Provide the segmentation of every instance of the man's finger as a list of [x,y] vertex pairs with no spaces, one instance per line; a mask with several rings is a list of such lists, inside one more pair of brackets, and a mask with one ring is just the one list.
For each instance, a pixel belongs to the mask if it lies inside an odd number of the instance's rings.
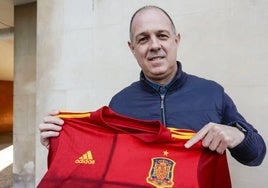
[[196,135],[186,142],[184,146],[187,148],[190,148],[191,147],[198,142],[204,138],[209,130],[209,126],[206,126],[204,127],[199,131],[196,133]]
[[53,116],[47,116],[43,118],[43,122],[46,123],[50,123],[58,125],[63,125],[64,123],[65,122],[61,119],[57,117]]
[[57,115],[61,112],[58,110],[50,110],[52,111],[47,112],[47,116],[52,116]]
[[55,124],[51,124],[47,123],[45,124],[43,123],[39,125],[39,131],[42,132],[50,131],[54,131],[58,132],[61,131],[62,127],[62,126]]

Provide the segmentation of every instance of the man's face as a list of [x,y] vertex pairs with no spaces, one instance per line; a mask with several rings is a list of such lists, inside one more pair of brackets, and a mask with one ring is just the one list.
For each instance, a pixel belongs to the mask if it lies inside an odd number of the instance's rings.
[[177,65],[176,61],[177,55],[177,51],[180,38],[179,34],[176,36],[173,31],[171,23],[167,16],[164,13],[157,9],[145,9],[138,13],[135,17],[132,23],[132,40],[129,44],[130,49],[137,60],[139,65],[142,69],[144,73],[150,80],[160,84],[166,84],[173,79],[177,71]]

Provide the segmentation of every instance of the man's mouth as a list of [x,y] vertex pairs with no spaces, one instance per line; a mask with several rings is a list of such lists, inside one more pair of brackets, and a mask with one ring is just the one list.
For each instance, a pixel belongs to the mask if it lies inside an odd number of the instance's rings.
[[154,61],[163,59],[165,57],[160,56],[157,56],[153,57],[149,57],[148,60],[150,61]]

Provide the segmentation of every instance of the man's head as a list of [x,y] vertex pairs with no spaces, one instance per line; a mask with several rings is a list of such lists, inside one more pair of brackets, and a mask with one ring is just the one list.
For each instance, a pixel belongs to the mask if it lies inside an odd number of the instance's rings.
[[177,66],[176,62],[177,56],[177,51],[180,39],[180,34],[176,35],[176,30],[172,20],[168,14],[162,9],[158,7],[152,6],[143,7],[135,12],[131,20],[130,27],[130,37],[129,46],[133,54],[137,60],[144,73],[146,77],[152,81],[162,85],[167,83],[172,80],[175,75],[177,71]]
[[130,37],[130,41],[134,42],[133,41],[132,30],[132,26],[133,20],[137,13],[138,13],[143,10],[153,8],[157,9],[163,12],[167,17],[170,21],[172,29],[172,30],[176,36],[176,28],[173,22],[173,21],[167,12],[163,9],[159,7],[150,5],[151,6],[146,6],[142,7],[135,12],[132,17],[130,22],[129,33]]

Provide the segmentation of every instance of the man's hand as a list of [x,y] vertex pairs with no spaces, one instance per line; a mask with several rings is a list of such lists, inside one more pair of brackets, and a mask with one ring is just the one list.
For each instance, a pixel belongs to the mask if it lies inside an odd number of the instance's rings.
[[43,118],[43,122],[39,125],[40,135],[40,140],[41,144],[45,146],[48,150],[50,145],[49,140],[50,137],[57,137],[59,134],[59,132],[62,128],[63,123],[64,125],[64,121],[60,118],[53,116],[59,114],[59,111],[57,110],[55,110],[50,112]]
[[219,124],[213,123],[209,123],[203,127],[200,131],[198,131],[196,135],[186,142],[185,147],[189,148],[199,141],[201,140],[203,146],[208,148],[213,151],[217,151],[218,153],[223,154],[226,149],[229,148],[231,149],[235,147],[241,143],[245,137],[244,133],[239,130],[235,127]]

